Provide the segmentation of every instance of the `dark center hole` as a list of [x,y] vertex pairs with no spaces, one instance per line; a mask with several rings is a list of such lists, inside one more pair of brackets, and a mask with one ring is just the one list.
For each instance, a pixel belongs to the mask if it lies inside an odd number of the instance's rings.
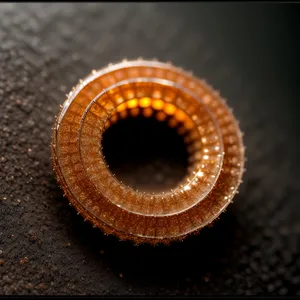
[[140,191],[151,192],[158,192],[167,191],[175,187],[187,175],[188,161],[188,153],[182,136],[177,133],[176,129],[168,126],[167,120],[162,122],[157,120],[155,116],[148,118],[141,115],[134,117],[128,117],[124,119],[120,119],[106,130],[103,135],[102,148],[105,159],[112,173],[116,176],[118,180]]

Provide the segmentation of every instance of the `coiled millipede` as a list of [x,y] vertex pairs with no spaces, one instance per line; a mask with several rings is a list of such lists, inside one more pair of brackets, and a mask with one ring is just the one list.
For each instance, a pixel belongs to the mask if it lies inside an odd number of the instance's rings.
[[[168,243],[173,240],[180,240],[192,233],[197,233],[200,229],[214,221],[227,207],[236,193],[244,170],[244,149],[241,132],[239,126],[226,102],[206,83],[181,69],[168,63],[138,59],[131,61],[126,60],[93,72],[73,89],[67,97],[56,120],[51,147],[53,164],[57,179],[71,205],[88,221],[108,234],[112,234],[123,240],[130,240],[136,243]],[[151,119],[172,129],[184,142],[188,157],[184,175],[174,187],[159,191],[151,190],[140,190],[120,180],[118,174],[114,174],[106,160],[103,138],[108,131],[119,122],[130,118]],[[121,153],[127,142],[123,142],[114,153]],[[139,120],[129,131],[134,135],[135,128],[139,128]],[[147,153],[148,145],[140,157],[147,158],[151,151]],[[137,138],[133,150],[143,141]],[[113,140],[117,141],[121,136],[115,135]],[[151,177],[146,180],[151,183]],[[170,156],[173,151],[171,147]]]

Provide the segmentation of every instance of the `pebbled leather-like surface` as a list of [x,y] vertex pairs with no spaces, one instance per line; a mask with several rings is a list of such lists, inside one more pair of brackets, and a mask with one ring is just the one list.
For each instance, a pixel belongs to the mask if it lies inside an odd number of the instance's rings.
[[[24,294],[55,295],[59,294],[138,295],[300,295],[300,209],[298,121],[298,87],[299,19],[299,6],[265,3],[248,4],[228,3],[133,3],[21,4],[0,3],[0,258],[0,294]],[[245,133],[246,154],[248,158],[244,181],[234,202],[211,228],[206,228],[198,235],[166,247],[134,246],[102,233],[83,221],[69,205],[55,181],[50,159],[51,128],[66,94],[79,79],[111,62],[139,56],[173,62],[205,79],[226,97]]]

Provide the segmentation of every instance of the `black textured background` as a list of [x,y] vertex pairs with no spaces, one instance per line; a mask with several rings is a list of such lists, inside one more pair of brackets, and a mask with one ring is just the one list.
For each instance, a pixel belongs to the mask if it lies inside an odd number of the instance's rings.
[[[0,294],[45,294],[176,295],[230,294],[239,295],[300,295],[300,225],[298,120],[299,85],[299,5],[272,3],[241,4],[235,3],[142,3],[45,4],[0,3],[0,10],[0,223]],[[234,203],[213,227],[204,229],[199,235],[168,247],[135,246],[106,236],[83,221],[68,204],[57,185],[52,172],[49,143],[54,118],[71,87],[92,70],[125,58],[135,58],[139,56],[172,62],[194,72],[197,76],[205,78],[227,98],[245,133],[246,152],[248,159],[244,182]]]

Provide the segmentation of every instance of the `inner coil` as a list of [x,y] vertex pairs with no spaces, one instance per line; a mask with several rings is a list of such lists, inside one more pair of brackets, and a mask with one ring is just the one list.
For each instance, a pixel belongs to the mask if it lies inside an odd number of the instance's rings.
[[124,109],[116,111],[110,118],[103,134],[101,143],[103,153],[105,160],[111,171],[116,177],[116,179],[136,190],[152,193],[164,192],[173,189],[184,181],[198,155],[200,143],[196,143],[196,139],[192,139],[193,135],[192,131],[186,128],[184,120],[178,120],[174,113],[176,111],[171,107],[166,106],[165,110],[157,109],[164,103],[159,99],[156,104],[153,100],[149,101],[149,105],[147,106],[148,101],[142,101],[132,100]]

